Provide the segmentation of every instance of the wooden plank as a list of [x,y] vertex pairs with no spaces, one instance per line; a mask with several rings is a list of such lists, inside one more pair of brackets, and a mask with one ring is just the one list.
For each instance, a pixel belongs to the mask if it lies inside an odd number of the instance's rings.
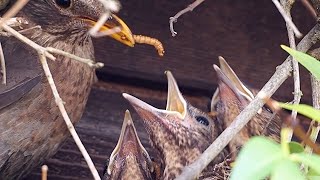
[[[277,65],[281,64],[287,55],[278,45],[287,43],[287,36],[284,21],[270,0],[249,0],[244,3],[240,1],[206,1],[197,8],[181,17],[175,25],[178,35],[172,38],[169,30],[168,19],[192,1],[181,1],[177,2],[165,1],[145,1],[123,1],[119,16],[124,20],[135,34],[143,34],[157,38],[162,41],[166,49],[165,57],[158,57],[156,50],[150,46],[137,44],[135,48],[130,48],[109,39],[96,39],[95,43],[97,60],[105,62],[106,67],[98,71],[104,75],[110,76],[141,79],[157,83],[167,82],[163,75],[164,70],[171,70],[182,85],[203,90],[212,93],[216,85],[216,76],[211,64],[217,63],[217,56],[223,55],[243,80],[253,87],[260,88],[272,75]],[[314,24],[313,20],[304,7],[298,4],[294,10],[295,22],[302,32],[307,32]],[[291,92],[292,86],[290,81],[277,95],[287,101],[292,101],[292,96]],[[303,88],[305,97],[310,95],[307,81],[303,81]],[[304,79],[309,79],[307,72],[302,74]]]

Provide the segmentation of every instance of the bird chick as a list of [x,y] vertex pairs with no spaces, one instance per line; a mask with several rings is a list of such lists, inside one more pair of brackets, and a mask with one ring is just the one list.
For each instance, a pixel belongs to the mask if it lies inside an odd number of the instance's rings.
[[[183,97],[173,76],[169,70],[166,73],[168,80],[168,88],[167,105],[165,110],[156,108],[128,94],[124,93],[123,96],[131,103],[142,119],[151,141],[151,143],[158,153],[163,161],[164,166],[164,170],[162,179],[174,179],[181,173],[183,168],[196,160],[199,156],[216,138],[220,132],[221,128],[216,124],[215,120],[210,117],[205,113],[189,104]],[[218,157],[215,161],[221,161]]]
[[108,164],[107,171],[105,174],[105,179],[118,180],[118,179],[125,180],[135,180],[152,179],[153,168],[153,164],[150,158],[148,153],[143,146],[140,141],[138,136],[134,125],[129,111],[127,110],[125,114],[120,136],[117,144],[110,157],[109,166]]
[[[219,58],[221,69],[218,66],[214,65],[214,68],[217,74],[219,80],[217,89],[213,96],[211,105],[212,111],[216,111],[218,113],[217,118],[220,123],[224,124],[224,128],[227,128],[246,106],[251,102],[258,91],[247,88],[239,79],[232,69],[222,57]],[[228,144],[231,154],[234,159],[239,149],[250,137],[262,135],[267,136],[277,141],[279,140],[280,133],[280,129],[282,122],[280,118],[276,114],[272,113],[270,109],[263,107],[249,122],[232,141]]]
[[[39,58],[35,50],[31,48],[12,37],[1,37],[6,64],[7,74],[7,85],[0,85],[0,179],[20,179],[25,176],[35,167],[47,159],[55,154],[61,144],[69,135],[69,133],[58,108],[54,100],[52,92],[40,64]],[[88,31],[98,20],[101,15],[107,11],[103,5],[99,0],[30,0],[20,12],[18,16],[23,18],[30,23],[27,25],[34,26],[38,25],[42,28],[35,28],[24,31],[24,35],[36,43],[42,46],[56,48],[74,54],[83,58],[87,58],[94,59],[94,51],[92,41]],[[66,109],[71,120],[74,123],[78,122],[84,110],[93,81],[95,71],[87,65],[62,56],[57,56],[56,61],[48,61],[48,64],[60,95],[65,104]],[[115,39],[132,47],[134,43],[131,32],[127,26],[118,18],[113,14],[111,18],[102,26],[101,31],[119,26],[121,31],[111,35]]]

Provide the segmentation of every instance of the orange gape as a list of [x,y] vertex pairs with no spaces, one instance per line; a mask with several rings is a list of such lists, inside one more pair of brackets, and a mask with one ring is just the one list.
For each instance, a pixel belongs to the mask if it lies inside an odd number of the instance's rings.
[[133,35],[133,38],[136,43],[147,44],[152,45],[157,49],[159,56],[163,56],[165,51],[164,52],[164,48],[161,42],[157,39],[146,36],[140,35]]

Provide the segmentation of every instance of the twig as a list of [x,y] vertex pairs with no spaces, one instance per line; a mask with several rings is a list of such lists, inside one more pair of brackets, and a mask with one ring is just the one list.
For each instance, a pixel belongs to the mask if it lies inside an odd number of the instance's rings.
[[201,4],[204,0],[196,0],[186,8],[180,11],[174,16],[169,18],[170,31],[171,31],[173,37],[177,35],[177,33],[178,32],[174,31],[174,27],[173,23],[177,22],[177,19],[182,15],[190,11],[193,11],[194,8]]
[[104,66],[104,64],[100,62],[96,62],[90,59],[82,58],[70,53],[54,48],[50,47],[46,47],[48,48],[45,48],[48,52],[56,54],[62,55],[64,56],[80,62],[84,63],[93,68],[100,68]]
[[5,60],[2,47],[1,42],[0,43],[0,61],[2,73],[2,84],[6,85],[6,69]]
[[[312,94],[313,104],[314,108],[319,109],[320,109],[320,80],[317,80],[312,74],[311,76],[311,80]],[[318,136],[320,129],[320,124],[318,123],[314,123],[317,125],[312,129],[311,133],[310,138],[315,142]]]
[[4,23],[5,22],[9,19],[16,15],[29,1],[30,0],[18,0],[2,17],[2,19],[0,21],[0,26],[1,28]]
[[119,11],[120,7],[120,4],[115,1],[107,0],[99,0],[104,6],[107,11],[100,16],[99,20],[95,23],[94,27],[93,27],[89,30],[89,34],[94,37],[100,37],[110,35],[121,31],[120,27],[115,27],[109,30],[101,32],[99,32],[100,29],[110,16],[110,12],[115,12]]
[[101,16],[94,26],[95,27],[93,27],[89,30],[89,34],[94,37],[100,37],[110,35],[121,31],[120,27],[115,27],[109,30],[101,32],[99,32],[100,29],[103,25],[108,19],[110,17],[110,13],[105,13],[101,15]]
[[41,172],[42,178],[41,180],[47,180],[47,178],[48,166],[47,165],[43,165],[41,168],[42,174]]
[[86,161],[93,176],[95,180],[99,180],[101,179],[89,155],[81,141],[69,117],[63,104],[63,102],[58,92],[48,65],[47,62],[45,54],[40,50],[40,52],[38,49],[38,55],[49,84],[52,90],[55,100],[56,104],[57,104],[60,111],[67,126],[69,131],[82,154]]
[[272,0],[272,1],[275,5],[280,13],[283,17],[287,24],[291,27],[294,32],[297,38],[298,36],[298,38],[302,37],[302,36],[301,32],[300,32],[292,21],[293,20],[289,17],[287,15],[285,11],[280,4],[278,0]]
[[56,59],[53,55],[48,52],[47,52],[45,48],[41,46],[24,36],[12,28],[8,26],[5,24],[3,24],[2,27],[4,30],[13,35],[13,36],[29,46],[30,46],[34,49],[38,50],[39,51],[41,50],[47,58],[52,59],[50,60],[54,60]]
[[311,14],[313,18],[314,17],[315,20],[317,20],[317,14],[315,10],[312,6],[308,0],[301,0],[302,3]]
[[[312,93],[313,107],[317,109],[320,109],[320,80],[317,80],[312,74],[311,77],[311,83]],[[310,138],[314,143],[316,141],[320,130],[320,124],[317,122],[313,120],[310,125],[309,129],[311,129]],[[318,48],[310,52],[310,55],[314,56],[317,59],[319,59],[320,48]],[[309,153],[312,153],[312,148],[311,148],[308,146],[307,146],[305,151]]]
[[[300,80],[299,65],[297,61],[291,56],[289,58],[291,59],[292,63],[293,72],[294,86],[294,97],[293,104],[299,104],[301,97],[302,93],[300,87]],[[280,1],[287,16],[291,19],[292,19],[291,14],[291,9],[294,2],[293,0],[280,0]],[[296,49],[296,46],[294,34],[292,27],[286,21],[286,24],[288,35],[289,42],[290,46],[292,49]],[[291,140],[293,133],[292,128],[291,130],[288,134],[287,141],[291,141]],[[292,111],[292,116],[293,120],[295,120],[297,116],[297,111]]]
[[[249,121],[263,105],[264,103],[263,97],[270,97],[288,77],[292,69],[291,62],[289,56],[285,61],[285,62],[278,66],[274,74],[248,106],[239,114],[229,127],[224,130],[220,135],[205,151],[195,162],[184,168],[181,175],[177,179],[181,180],[185,180],[192,179],[196,178],[209,163],[217,156],[238,133]],[[297,48],[300,51],[305,52],[314,44],[318,41],[319,37],[320,25],[318,24],[302,39]]]

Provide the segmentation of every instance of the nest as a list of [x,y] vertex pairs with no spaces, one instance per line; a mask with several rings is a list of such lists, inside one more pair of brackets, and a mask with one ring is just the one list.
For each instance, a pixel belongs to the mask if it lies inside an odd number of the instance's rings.
[[231,167],[230,163],[233,162],[231,159],[225,159],[223,162],[216,164],[212,167],[212,170],[202,173],[202,176],[198,179],[207,180],[228,180],[230,176],[231,171]]

